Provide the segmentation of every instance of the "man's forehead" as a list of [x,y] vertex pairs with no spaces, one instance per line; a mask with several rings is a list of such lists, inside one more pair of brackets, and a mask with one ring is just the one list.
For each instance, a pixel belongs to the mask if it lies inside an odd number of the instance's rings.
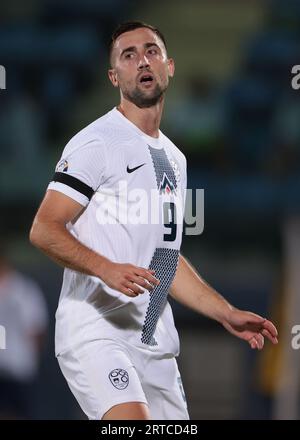
[[114,49],[117,53],[129,47],[138,46],[143,46],[144,44],[153,42],[153,43],[158,45],[161,48],[165,48],[163,43],[157,34],[150,29],[146,28],[139,28],[132,31],[129,31],[122,34],[117,38],[114,45]]

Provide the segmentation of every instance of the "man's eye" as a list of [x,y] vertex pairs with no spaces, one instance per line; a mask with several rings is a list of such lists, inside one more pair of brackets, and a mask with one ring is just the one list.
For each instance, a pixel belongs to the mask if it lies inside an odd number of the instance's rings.
[[126,59],[128,59],[132,58],[134,54],[132,53],[127,53],[125,56]]
[[152,56],[152,54],[157,54],[157,49],[149,49],[148,53],[149,52]]

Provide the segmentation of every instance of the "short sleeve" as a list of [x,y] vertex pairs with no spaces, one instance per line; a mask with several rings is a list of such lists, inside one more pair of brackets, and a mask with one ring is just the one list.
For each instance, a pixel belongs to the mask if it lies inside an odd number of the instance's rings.
[[99,140],[92,140],[87,143],[82,145],[71,151],[66,147],[61,158],[56,167],[53,178],[48,187],[48,189],[59,191],[75,200],[83,206],[87,206],[94,193],[101,184],[103,179],[105,164],[105,155],[103,143]]

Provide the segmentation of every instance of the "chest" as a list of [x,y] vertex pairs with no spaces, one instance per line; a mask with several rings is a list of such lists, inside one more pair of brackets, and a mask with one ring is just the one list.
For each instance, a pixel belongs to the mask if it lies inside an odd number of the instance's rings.
[[156,148],[147,144],[133,145],[126,144],[121,146],[110,154],[108,161],[109,164],[105,183],[105,187],[116,190],[121,184],[131,190],[136,189],[142,189],[146,191],[152,190],[156,190],[160,193],[172,193],[179,189],[181,178],[181,172],[179,160],[171,149],[167,148]]

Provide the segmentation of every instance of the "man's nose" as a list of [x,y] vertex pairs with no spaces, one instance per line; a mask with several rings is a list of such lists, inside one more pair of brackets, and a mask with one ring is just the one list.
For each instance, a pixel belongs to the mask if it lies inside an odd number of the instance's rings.
[[144,55],[142,56],[140,56],[138,63],[138,69],[141,70],[145,68],[149,67],[150,64],[148,58]]

